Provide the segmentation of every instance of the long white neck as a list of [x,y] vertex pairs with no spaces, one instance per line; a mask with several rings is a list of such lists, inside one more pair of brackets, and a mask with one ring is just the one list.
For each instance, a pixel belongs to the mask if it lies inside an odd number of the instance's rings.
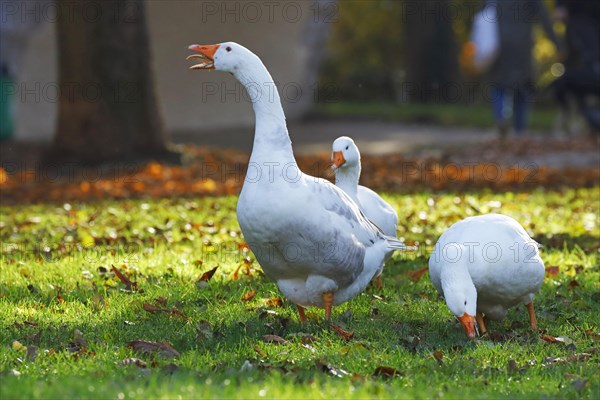
[[252,102],[255,115],[255,134],[251,160],[258,162],[270,161],[275,160],[295,163],[290,139],[288,133],[284,113],[276,86],[271,76],[264,65],[258,59],[248,69],[235,71],[234,75],[246,89]]
[[454,263],[449,262],[444,265],[441,270],[440,276],[444,290],[449,289],[459,289],[466,285],[473,285],[472,279],[469,273],[467,266],[462,262],[459,261]]
[[[440,276],[445,299],[448,306],[451,310],[456,309],[464,309],[465,306],[470,315],[475,315],[476,311],[477,297],[477,292],[467,265],[464,261],[468,256],[463,253],[463,258],[454,262],[448,261],[442,267]],[[467,305],[460,304],[466,300],[468,301]]]
[[360,176],[361,170],[360,164],[356,165],[348,166],[336,169],[336,178],[335,182],[337,186],[350,196],[357,204],[359,204],[358,197],[358,184]]

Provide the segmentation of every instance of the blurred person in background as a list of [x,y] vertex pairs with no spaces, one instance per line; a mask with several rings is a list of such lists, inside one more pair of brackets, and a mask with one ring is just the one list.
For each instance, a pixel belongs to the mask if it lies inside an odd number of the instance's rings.
[[542,0],[486,0],[484,5],[497,7],[497,20],[500,46],[498,54],[488,73],[489,84],[491,88],[492,103],[495,121],[501,137],[505,137],[509,132],[512,121],[515,136],[522,136],[526,130],[527,126],[529,106],[533,99],[534,90],[533,67],[533,35],[532,29],[534,23],[541,23],[546,35],[559,48],[548,12]]
[[592,131],[600,132],[600,1],[582,0],[557,0],[554,18],[566,24],[566,53],[563,57],[565,73],[553,83],[557,99],[563,112],[569,113],[569,101],[574,101],[578,110],[583,116]]

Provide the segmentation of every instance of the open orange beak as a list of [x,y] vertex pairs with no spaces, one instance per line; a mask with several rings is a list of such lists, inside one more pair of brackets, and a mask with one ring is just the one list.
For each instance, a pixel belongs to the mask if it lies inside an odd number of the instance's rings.
[[189,68],[193,70],[211,69],[215,69],[214,64],[214,55],[218,49],[220,45],[219,44],[211,45],[199,45],[195,44],[189,46],[188,49],[194,51],[200,54],[194,54],[190,55],[185,59],[200,59],[201,62],[190,67]]
[[470,339],[472,339],[476,337],[475,323],[475,317],[470,315],[466,313],[462,315],[464,316],[458,317],[458,319],[463,326],[467,335]]
[[342,152],[340,151],[336,151],[338,152],[333,152],[333,169],[338,168],[346,162]]

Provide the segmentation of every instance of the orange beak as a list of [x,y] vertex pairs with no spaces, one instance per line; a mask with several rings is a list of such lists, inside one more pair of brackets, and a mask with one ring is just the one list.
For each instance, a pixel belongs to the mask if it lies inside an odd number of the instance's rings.
[[458,319],[463,326],[467,335],[470,339],[472,339],[476,337],[475,323],[475,317],[466,313],[462,315],[464,316],[458,317]]
[[194,54],[190,55],[185,59],[200,59],[201,63],[191,66],[190,69],[215,69],[214,64],[214,55],[220,46],[219,44],[211,45],[198,45],[194,44],[189,46],[188,49],[194,51],[200,54]]
[[338,152],[333,152],[333,166],[334,168],[338,168],[346,162],[346,161],[341,151],[336,151]]

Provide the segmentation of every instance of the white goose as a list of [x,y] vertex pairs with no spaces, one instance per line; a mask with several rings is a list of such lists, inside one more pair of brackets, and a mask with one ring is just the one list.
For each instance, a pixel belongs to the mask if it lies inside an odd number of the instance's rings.
[[539,254],[538,245],[515,219],[499,214],[489,214],[473,217],[469,217],[456,223],[443,233],[439,239],[429,259],[430,278],[439,293],[443,294],[450,310],[459,320],[470,338],[476,337],[475,318],[483,335],[487,332],[483,319],[484,315],[493,320],[503,319],[509,307],[524,303],[528,309],[531,328],[536,330],[537,324],[533,307],[533,299],[544,279],[545,268]]
[[[398,221],[398,215],[391,205],[386,202],[375,192],[369,188],[358,184],[361,172],[361,159],[359,150],[355,143],[350,137],[343,136],[336,139],[332,145],[332,167],[335,172],[336,179],[335,180],[336,185],[346,193],[354,200],[366,217],[376,225],[387,235],[391,237],[396,237]],[[376,286],[381,288],[382,284],[381,279],[381,269],[376,276]],[[386,256],[386,262],[391,255]]]
[[276,281],[282,294],[297,305],[300,321],[305,322],[304,307],[313,306],[325,308],[326,319],[330,319],[332,305],[340,304],[358,295],[367,285],[383,264],[386,255],[404,247],[400,241],[386,236],[362,214],[352,199],[341,190],[325,180],[306,175],[299,170],[294,157],[282,107],[273,79],[259,58],[247,49],[237,43],[228,42],[214,45],[192,45],[188,48],[198,53],[187,57],[201,60],[190,69],[215,69],[232,73],[249,92],[256,118],[255,137],[247,175],[237,205],[238,221],[247,242],[266,275]]

